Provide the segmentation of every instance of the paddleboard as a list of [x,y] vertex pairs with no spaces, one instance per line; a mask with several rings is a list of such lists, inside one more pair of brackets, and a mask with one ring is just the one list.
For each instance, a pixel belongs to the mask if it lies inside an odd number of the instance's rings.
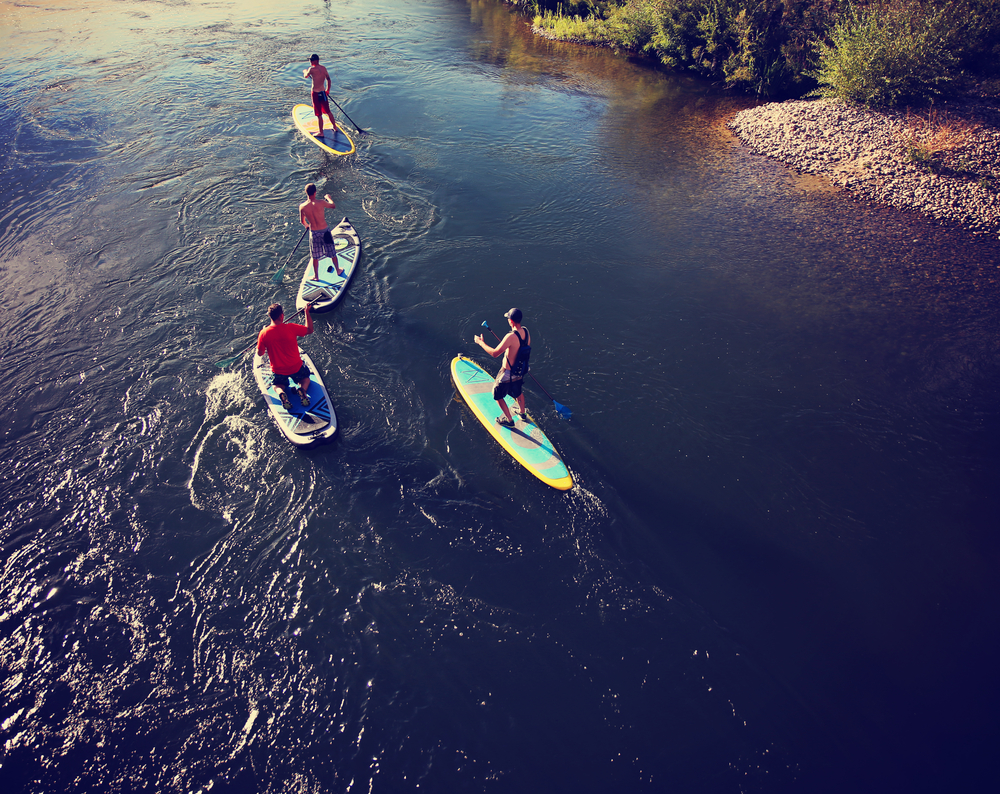
[[507,396],[507,402],[516,423],[513,428],[503,427],[497,424],[496,419],[504,414],[492,396],[494,378],[474,361],[462,355],[457,355],[451,363],[452,378],[457,389],[474,414],[503,448],[540,480],[559,490],[570,490],[573,486],[573,480],[568,470],[552,443],[539,427],[529,417],[523,418],[513,413],[517,401]]
[[337,432],[337,419],[326,388],[318,371],[311,360],[300,347],[299,352],[303,362],[311,369],[310,382],[307,394],[311,401],[307,407],[303,407],[296,387],[290,387],[286,390],[291,404],[289,411],[283,407],[278,393],[273,386],[271,369],[266,354],[262,356],[255,354],[253,362],[254,377],[264,397],[271,415],[283,435],[294,445],[300,447],[313,447],[329,439]]
[[296,307],[301,310],[311,301],[313,305],[312,312],[328,312],[341,298],[360,258],[361,250],[360,238],[346,216],[337,226],[330,230],[334,240],[338,264],[344,275],[337,275],[332,259],[325,257],[319,260],[319,279],[313,278],[313,269],[310,258],[306,258],[306,265],[296,300]]
[[312,105],[298,104],[292,108],[292,115],[293,121],[300,132],[309,140],[330,154],[339,155],[349,155],[355,152],[355,145],[353,141],[341,127],[333,120],[328,117],[324,120],[324,133],[322,137],[317,137],[318,123]]

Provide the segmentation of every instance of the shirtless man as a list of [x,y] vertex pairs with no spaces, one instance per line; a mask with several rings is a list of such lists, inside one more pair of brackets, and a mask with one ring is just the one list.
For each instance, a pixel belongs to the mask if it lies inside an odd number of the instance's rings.
[[308,199],[299,206],[301,223],[310,230],[310,245],[311,261],[314,271],[314,279],[319,280],[319,258],[328,257],[332,260],[338,276],[344,276],[344,271],[340,269],[332,236],[328,231],[325,216],[325,208],[335,208],[336,206],[329,194],[325,194],[324,199],[316,199],[316,185],[310,182],[305,189]]
[[474,341],[494,358],[503,355],[503,365],[495,381],[493,396],[503,411],[504,417],[497,417],[497,423],[503,426],[514,427],[514,420],[504,398],[509,395],[517,400],[518,408],[517,412],[523,420],[525,416],[525,402],[522,389],[524,377],[527,373],[527,361],[515,367],[522,344],[526,349],[526,353],[530,354],[530,332],[521,326],[522,314],[520,309],[512,308],[504,315],[508,320],[511,330],[495,348],[485,344],[482,334],[475,336]]
[[312,101],[314,112],[318,121],[318,132],[315,137],[322,137],[324,124],[323,117],[324,111],[329,117],[336,131],[336,123],[330,110],[328,99],[328,93],[332,86],[332,81],[327,69],[319,63],[319,57],[316,53],[310,56],[311,66],[304,70],[304,77],[312,79]]
[[309,405],[310,399],[307,392],[310,382],[310,371],[301,359],[296,338],[309,335],[313,332],[313,322],[310,311],[312,304],[307,304],[304,309],[306,325],[285,323],[281,304],[271,304],[268,313],[271,323],[259,333],[257,345],[257,354],[262,355],[267,352],[272,373],[272,382],[285,409],[289,410],[291,406],[286,390],[292,381],[298,384],[300,400],[304,408]]

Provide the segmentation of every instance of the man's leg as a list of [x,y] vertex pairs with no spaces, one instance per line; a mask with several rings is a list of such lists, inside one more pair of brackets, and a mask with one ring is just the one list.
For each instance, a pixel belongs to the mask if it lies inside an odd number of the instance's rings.
[[339,276],[343,276],[345,271],[340,268],[335,243],[332,242],[332,233],[327,230],[327,232],[331,234],[331,242],[325,244],[325,253],[331,260],[336,273]]
[[277,377],[276,375],[273,381],[272,381],[274,389],[278,393],[280,401],[286,410],[290,410],[291,406],[286,392],[287,384],[287,379],[285,379],[285,384],[283,385],[277,382]]
[[497,416],[497,422],[503,426],[514,427],[514,419],[506,403],[506,398],[510,391],[509,382],[502,379],[506,370],[501,370],[495,383],[492,395],[498,404],[504,416],[503,418]]
[[[514,420],[505,400],[496,400],[501,409],[506,419],[506,424],[509,426],[513,426]],[[498,417],[498,423],[505,424]]]

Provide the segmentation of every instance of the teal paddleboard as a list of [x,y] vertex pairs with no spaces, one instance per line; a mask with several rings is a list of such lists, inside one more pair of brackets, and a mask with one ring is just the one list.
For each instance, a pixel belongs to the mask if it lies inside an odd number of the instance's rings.
[[513,428],[499,426],[496,419],[504,414],[492,396],[494,378],[475,362],[460,354],[454,358],[451,364],[452,378],[457,389],[474,414],[501,446],[534,475],[547,484],[559,490],[570,490],[573,486],[573,480],[567,468],[550,440],[529,416],[523,418],[513,413],[517,402],[508,396],[507,402],[516,423]]

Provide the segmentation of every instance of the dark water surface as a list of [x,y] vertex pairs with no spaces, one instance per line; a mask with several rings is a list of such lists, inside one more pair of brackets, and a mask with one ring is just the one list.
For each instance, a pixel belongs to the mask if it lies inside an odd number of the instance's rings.
[[[0,256],[3,333],[0,711],[2,774],[6,791],[309,792],[795,792],[993,790],[997,781],[1000,621],[998,572],[1000,246],[909,214],[863,205],[744,152],[723,125],[746,101],[604,52],[538,41],[500,3],[445,0],[323,2],[79,0],[0,3]],[[361,234],[366,252],[346,298],[305,343],[331,391],[343,428],[331,446],[304,453],[287,445],[271,424],[245,366],[219,370],[213,363],[251,344],[271,301],[291,303],[304,261],[299,251],[280,286],[269,280],[299,239],[296,207],[309,180],[334,197]],[[543,393],[529,385],[529,406],[562,453],[579,485],[565,495],[546,487],[509,459],[454,396],[447,365],[458,351],[486,360],[471,337],[517,304],[534,336],[533,374],[574,416],[562,422]],[[301,72],[313,51],[332,69],[335,100],[371,133],[351,159],[333,160],[293,132],[288,111],[307,96]]]

